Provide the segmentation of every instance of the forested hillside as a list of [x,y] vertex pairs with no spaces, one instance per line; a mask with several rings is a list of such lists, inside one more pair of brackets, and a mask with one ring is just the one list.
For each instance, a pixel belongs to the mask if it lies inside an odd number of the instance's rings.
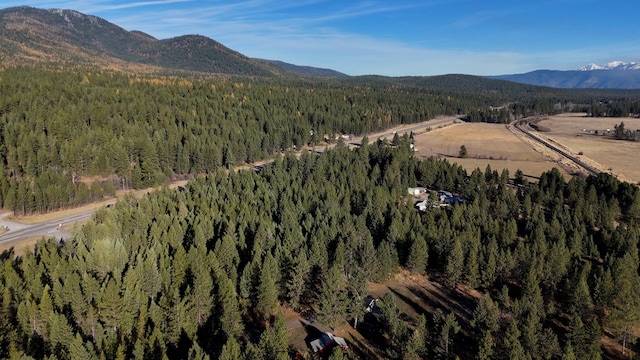
[[175,72],[194,71],[210,73],[263,76],[274,76],[284,71],[281,68],[254,60],[228,48],[214,40],[203,36],[186,35],[168,39],[158,40],[147,34],[137,31],[128,31],[101,18],[80,13],[76,11],[55,9],[47,10],[24,6],[0,9],[0,56],[3,66],[39,62],[49,62],[83,64],[90,66],[101,66],[105,68],[134,69],[145,72],[162,70]]
[[[633,347],[632,331],[640,319],[639,239],[640,195],[637,189],[608,175],[565,181],[556,170],[543,174],[538,184],[523,184],[521,173],[515,176],[517,187],[508,185],[509,173],[478,169],[470,174],[446,161],[414,159],[406,137],[396,148],[380,141],[351,151],[342,145],[321,155],[306,153],[298,160],[292,154],[278,159],[262,171],[220,172],[189,182],[184,191],[161,190],[138,200],[129,199],[99,213],[72,238],[62,244],[40,242],[33,253],[19,258],[4,253],[1,272],[0,357],[68,358],[203,359],[285,359],[292,355],[280,309],[283,304],[301,311],[314,308],[320,322],[338,327],[364,313],[362,299],[369,293],[367,281],[383,281],[394,275],[401,266],[417,273],[442,274],[443,286],[462,285],[485,292],[462,335],[458,315],[439,310],[408,322],[393,305],[393,295],[385,296],[378,345],[391,358],[493,358],[500,359],[601,358],[600,337],[607,334],[626,348]],[[418,212],[406,198],[407,187],[418,185],[458,192],[465,200],[464,204]]]

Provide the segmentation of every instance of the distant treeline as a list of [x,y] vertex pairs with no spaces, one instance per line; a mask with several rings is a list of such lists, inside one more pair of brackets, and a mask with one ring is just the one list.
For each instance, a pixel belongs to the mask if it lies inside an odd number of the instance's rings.
[[594,100],[592,104],[581,109],[583,112],[587,112],[590,117],[627,117],[631,116],[638,117],[640,113],[640,100],[638,100],[638,95],[633,98],[621,98],[613,100],[611,99],[601,100],[603,99]]

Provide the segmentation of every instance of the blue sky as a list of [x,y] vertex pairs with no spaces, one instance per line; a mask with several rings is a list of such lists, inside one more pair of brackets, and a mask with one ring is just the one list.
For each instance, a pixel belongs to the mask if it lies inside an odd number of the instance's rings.
[[540,69],[572,70],[592,62],[602,64],[615,60],[640,62],[640,2],[633,0],[499,0],[295,0],[245,0],[235,1],[213,0],[146,0],[137,1],[81,0],[9,1],[3,1],[2,7],[25,5],[41,8],[71,9],[101,17],[128,30],[140,30],[160,39],[189,34],[205,35],[250,57],[279,60],[295,64],[329,68],[352,75],[375,74],[392,76],[458,73],[481,75],[493,75],[519,73]]

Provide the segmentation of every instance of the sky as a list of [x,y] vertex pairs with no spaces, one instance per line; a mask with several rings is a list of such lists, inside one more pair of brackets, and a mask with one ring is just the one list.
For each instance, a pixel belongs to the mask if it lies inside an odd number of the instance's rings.
[[283,61],[292,64],[332,69],[350,75],[420,76],[456,73],[478,75],[497,75],[521,73],[540,69],[573,70],[590,63],[603,64],[615,60],[640,62],[640,1],[632,0],[297,0],[150,0],[130,1],[108,0],[64,0],[24,1],[3,0],[1,8],[24,5],[45,9],[69,9],[100,17],[127,30],[140,30],[160,40],[190,34],[207,36],[249,57]]

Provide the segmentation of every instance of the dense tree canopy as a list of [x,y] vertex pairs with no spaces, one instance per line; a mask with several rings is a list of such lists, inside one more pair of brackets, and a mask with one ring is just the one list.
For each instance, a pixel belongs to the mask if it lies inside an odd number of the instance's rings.
[[[507,359],[526,354],[532,358],[559,358],[564,349],[582,358],[600,354],[599,341],[604,328],[627,346],[633,341],[631,329],[639,323],[638,227],[627,211],[637,206],[637,190],[605,174],[585,180],[574,178],[567,183],[556,169],[542,175],[539,183],[511,188],[507,178],[488,168],[469,175],[457,165],[434,159],[420,161],[412,157],[406,136],[394,147],[379,141],[352,151],[342,145],[319,156],[308,151],[298,159],[291,154],[279,157],[260,172],[218,172],[190,181],[184,191],[162,189],[138,200],[129,199],[97,213],[93,220],[62,244],[41,241],[32,253],[18,258],[6,253],[1,264],[0,357],[71,358],[286,358],[289,354],[285,326],[278,309],[284,303],[300,311],[315,309],[321,322],[338,325],[362,314],[362,300],[368,291],[365,280],[384,281],[402,267],[444,274],[448,287],[463,284],[487,293],[473,313],[471,338],[480,357]],[[391,293],[383,298],[382,340],[390,357],[448,358],[468,355],[469,347],[460,346],[461,320],[452,312],[439,310],[414,323],[403,321]],[[415,185],[457,192],[466,203],[419,213],[407,199],[406,188]],[[572,323],[568,329],[553,324]]]

